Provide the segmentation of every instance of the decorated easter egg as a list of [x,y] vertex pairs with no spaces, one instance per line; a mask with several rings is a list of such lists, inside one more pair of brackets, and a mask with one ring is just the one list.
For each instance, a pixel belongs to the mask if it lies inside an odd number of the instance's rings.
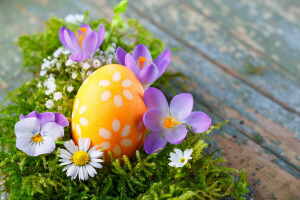
[[74,103],[72,117],[72,132],[73,140],[77,143],[79,137],[83,137],[90,138],[91,142],[91,146],[98,145],[106,152],[111,151],[113,156],[116,158],[126,155],[129,157],[135,154],[136,150],[142,146],[146,133],[146,128],[142,121],[143,115],[147,109],[143,100],[143,95],[144,91],[139,81],[131,70],[121,65],[111,64],[100,68],[87,78],[83,83],[77,93]]

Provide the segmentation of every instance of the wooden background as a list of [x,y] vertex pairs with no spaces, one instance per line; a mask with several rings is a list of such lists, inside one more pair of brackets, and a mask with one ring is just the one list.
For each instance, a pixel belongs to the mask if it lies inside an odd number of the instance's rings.
[[[131,0],[125,18],[135,18],[158,37],[162,39],[168,48],[180,47],[172,56],[172,61],[169,70],[183,72],[190,80],[181,85],[177,85],[178,93],[184,90],[192,93],[195,99],[196,110],[202,110],[206,112],[212,117],[214,122],[222,121],[226,119],[230,120],[229,124],[214,135],[217,146],[221,148],[224,155],[227,159],[227,165],[240,169],[246,169],[255,199],[300,199],[300,66],[300,1],[296,0],[193,0]],[[0,0],[0,23],[1,27],[0,48],[0,94],[0,101],[5,95],[3,89],[10,91],[20,85],[22,81],[29,80],[30,75],[20,71],[21,61],[20,52],[12,43],[22,34],[30,34],[42,30],[51,13],[63,18],[68,14],[83,13],[87,10],[91,10],[91,18],[105,17],[110,20],[113,15],[113,7],[119,1],[115,0],[50,0]],[[261,75],[250,73],[247,69],[248,64],[255,66],[261,66],[263,70]]]

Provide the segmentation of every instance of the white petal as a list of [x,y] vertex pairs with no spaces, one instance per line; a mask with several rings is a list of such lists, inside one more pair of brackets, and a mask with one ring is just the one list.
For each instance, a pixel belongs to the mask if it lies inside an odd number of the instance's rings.
[[101,159],[91,158],[90,161],[93,162],[103,162],[103,160]]
[[88,152],[89,154],[97,149],[98,145],[93,146],[91,149],[90,148]]
[[73,176],[75,174],[76,170],[75,169],[76,165],[74,164],[72,164],[67,171],[66,175],[67,173],[67,176]]
[[64,130],[62,126],[60,126],[57,124],[53,122],[52,122],[45,124],[42,129],[41,134],[44,138],[45,136],[50,137],[54,140],[56,140],[58,138],[62,138],[64,135]]
[[184,154],[185,159],[186,158],[191,157],[191,155],[193,151],[193,149],[186,149],[183,154]]
[[96,162],[90,161],[89,164],[94,167],[97,168],[102,168],[102,165]]
[[90,139],[88,138],[85,139],[84,147],[83,151],[87,152],[89,148],[90,144]]
[[177,163],[171,162],[170,161],[169,166],[174,167],[176,164]]
[[89,177],[88,174],[86,167],[87,166],[82,166],[83,168],[84,176],[84,180],[88,180]]
[[183,154],[181,150],[176,148],[174,150],[176,154],[180,157],[183,157]]
[[102,153],[99,149],[98,151],[93,151],[90,153],[89,154],[90,158],[98,158],[103,156],[103,151]]
[[78,151],[78,148],[75,144],[73,140],[68,140],[70,141],[66,141],[64,144],[64,145],[67,150],[73,154],[77,151]]
[[15,127],[15,135],[18,137],[24,134],[31,134],[32,136],[38,134],[40,131],[40,124],[38,119],[34,117],[29,117],[31,118],[26,118],[21,120],[16,123],[14,129]]
[[67,165],[71,164],[72,163],[74,162],[70,160],[69,161],[65,161],[60,164],[60,166]]
[[79,178],[80,182],[82,180],[84,180],[84,173],[83,175],[84,171],[83,173],[83,168],[81,165],[79,168]]
[[24,151],[27,155],[32,156],[33,156],[34,149],[34,145],[35,144],[31,143],[31,138],[34,136],[31,134],[22,134],[24,135],[19,135],[16,139],[16,147],[20,150]]
[[83,151],[85,142],[85,138],[80,137],[78,141],[79,150],[82,151]]
[[55,142],[52,138],[48,137],[43,137],[43,141],[40,143],[35,144],[37,145],[32,145],[35,146],[33,156],[38,156],[38,155],[50,153],[54,151],[55,149]]
[[71,180],[76,179],[77,176],[79,172],[79,166],[76,166],[75,169],[75,173],[71,178]]
[[72,154],[64,149],[60,149],[60,153],[59,157],[64,158],[70,158],[71,159],[72,158]]
[[68,170],[71,166],[72,165],[68,165],[64,167],[62,171],[64,171]]
[[88,173],[91,177],[94,177],[95,174],[97,174],[96,170],[90,165],[88,163],[86,166],[86,169]]

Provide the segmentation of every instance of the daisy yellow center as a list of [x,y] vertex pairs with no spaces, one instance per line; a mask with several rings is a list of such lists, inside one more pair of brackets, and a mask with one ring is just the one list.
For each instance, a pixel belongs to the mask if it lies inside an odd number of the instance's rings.
[[31,142],[36,143],[41,143],[43,140],[43,136],[42,138],[41,134],[37,134],[39,135],[36,135],[31,138]]
[[165,119],[163,124],[164,128],[174,128],[172,127],[180,124],[180,122],[175,120],[174,117],[169,117]]
[[180,159],[180,163],[184,163],[185,162],[185,158],[184,157]]
[[82,35],[79,35],[77,31],[76,34],[76,35],[80,49],[81,49],[82,43],[85,37],[85,33],[87,29],[84,27],[83,27],[79,29],[82,33]]
[[79,151],[75,152],[72,159],[73,159],[73,161],[75,164],[80,166],[85,165],[89,162],[90,159],[88,153],[84,151]]
[[[137,64],[142,70],[147,59],[144,57],[140,56],[138,60],[137,59]],[[151,61],[148,62],[151,63]]]

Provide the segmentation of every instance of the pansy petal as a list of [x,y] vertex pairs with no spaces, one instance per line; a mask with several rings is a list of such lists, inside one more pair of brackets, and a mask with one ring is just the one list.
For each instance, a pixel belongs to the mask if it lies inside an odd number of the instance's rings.
[[55,141],[50,137],[46,137],[48,136],[44,137],[43,136],[43,141],[41,143],[37,143],[35,146],[35,148],[33,156],[38,156],[38,155],[50,153],[54,151],[55,149]]
[[207,114],[203,112],[198,111],[196,112],[191,112],[189,116],[185,119],[184,120],[183,122],[187,124],[188,126],[192,126],[193,132],[198,133],[202,133],[209,129],[209,128],[211,125],[211,119]]
[[63,114],[59,113],[54,113],[55,117],[55,123],[56,123],[61,126],[64,127],[68,126],[69,125],[69,121],[67,119]]
[[19,135],[16,139],[16,147],[20,150],[24,151],[27,155],[32,156],[34,155],[34,152],[35,144],[32,144],[31,142],[31,138],[34,136],[30,134],[22,134],[24,135]]
[[159,131],[163,129],[163,121],[165,117],[165,115],[161,110],[157,109],[148,109],[143,116],[143,121],[146,127],[152,131]]
[[34,117],[38,118],[40,116],[39,112],[35,111],[32,111],[32,112],[25,116],[22,114],[20,115],[19,120],[21,120],[25,118]]
[[133,59],[136,61],[140,58],[138,57],[142,57],[146,58],[146,62],[149,63],[149,62],[152,63],[152,57],[150,52],[146,46],[142,44],[140,44],[136,46],[132,54]]
[[168,128],[164,129],[163,135],[167,141],[167,142],[171,143],[175,145],[180,144],[185,138],[187,134],[187,132],[186,128],[182,125],[178,125],[174,128]]
[[68,50],[72,52],[76,52],[80,50],[77,38],[75,33],[74,33],[70,30],[64,27],[61,27],[59,31],[59,38],[64,47],[68,49]]
[[75,52],[77,53],[72,53],[69,57],[72,61],[79,62],[80,62],[90,57],[90,55],[84,52]]
[[143,68],[140,72],[138,76],[138,78],[143,86],[144,89],[148,88],[151,84],[157,80],[158,74],[159,72],[155,64],[153,63],[151,63]]
[[159,149],[164,148],[166,146],[167,142],[161,135],[161,132],[153,132],[153,131],[149,133],[145,139],[144,144],[144,149],[146,153],[151,154],[158,150]]
[[98,37],[96,32],[94,31],[89,32],[91,33],[86,33],[86,35],[82,43],[81,50],[91,56],[96,52],[97,48]]
[[167,49],[159,55],[155,60],[154,62],[156,65],[159,71],[159,75],[157,76],[159,77],[164,73],[167,67],[168,66],[171,59],[171,53],[170,49]]
[[38,120],[39,118],[41,128],[43,128],[44,125],[50,122],[55,122],[55,117],[54,113],[50,112],[46,112],[41,114],[38,116]]
[[169,113],[169,108],[168,103],[165,96],[160,90],[156,88],[150,87],[144,92],[143,99],[145,104],[148,109],[153,109],[151,108],[159,109],[163,112],[165,113]]
[[191,94],[187,93],[182,93],[175,96],[170,103],[170,112],[172,117],[175,117],[177,121],[180,121],[185,119],[191,113],[193,106],[193,97]]
[[102,43],[105,37],[105,29],[103,25],[100,25],[98,30],[97,33],[98,39],[97,43],[97,47],[96,48],[98,49]]
[[32,135],[32,136],[39,133],[40,131],[40,123],[38,119],[34,117],[29,117],[31,118],[26,118],[19,121],[15,124],[15,135],[18,137],[22,135]]
[[127,53],[128,52],[124,51],[121,47],[118,47],[116,51],[116,54],[117,60],[119,64],[125,66],[125,57]]
[[126,53],[125,60],[125,66],[131,70],[137,77],[139,73],[139,68],[138,68],[136,60],[134,60],[132,56],[128,53],[127,55]]
[[58,138],[62,138],[64,135],[64,131],[63,127],[62,127],[59,125],[53,122],[49,122],[51,123],[48,123],[43,127],[41,131],[41,135],[44,137],[49,137],[53,139],[54,140],[56,140]]

